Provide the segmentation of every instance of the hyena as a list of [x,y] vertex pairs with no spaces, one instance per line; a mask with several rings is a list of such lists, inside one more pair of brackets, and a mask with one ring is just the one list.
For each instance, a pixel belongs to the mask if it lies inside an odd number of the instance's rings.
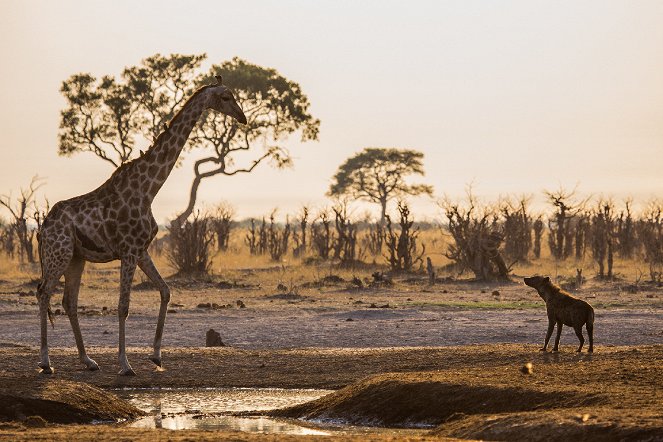
[[555,325],[557,323],[557,333],[553,351],[558,351],[559,343],[563,324],[574,328],[576,334],[580,342],[577,352],[581,352],[585,340],[583,336],[582,329],[583,325],[586,325],[589,341],[589,353],[593,352],[593,333],[594,311],[590,304],[583,300],[577,298],[564,291],[559,287],[552,283],[549,277],[533,276],[535,277],[524,278],[525,284],[537,290],[538,294],[542,297],[546,304],[547,314],[549,323],[544,345],[541,351],[547,351],[547,347]]

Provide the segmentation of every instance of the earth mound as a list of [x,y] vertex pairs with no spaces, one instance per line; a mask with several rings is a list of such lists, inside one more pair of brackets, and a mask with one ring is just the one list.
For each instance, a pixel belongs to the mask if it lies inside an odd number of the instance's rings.
[[0,385],[0,420],[9,421],[26,421],[30,418],[39,417],[48,422],[57,423],[90,423],[96,421],[116,421],[135,418],[144,415],[142,411],[117,397],[113,394],[85,383],[53,379],[38,379],[34,380],[24,380],[19,384],[8,384]]
[[541,412],[528,412],[492,415],[481,415],[467,416],[441,425],[430,433],[436,436],[488,440],[521,440],[526,439],[532,441],[571,441],[616,440],[663,440],[663,415],[646,411],[632,411],[601,408],[591,408],[589,413],[584,410],[549,410]]
[[277,417],[300,418],[331,422],[340,422],[357,425],[396,427],[419,427],[434,426],[465,415],[493,413],[509,413],[560,408],[571,408],[602,404],[602,395],[585,393],[572,390],[542,390],[520,386],[510,386],[485,383],[463,383],[436,372],[415,373],[388,373],[370,377],[314,401],[273,412]]

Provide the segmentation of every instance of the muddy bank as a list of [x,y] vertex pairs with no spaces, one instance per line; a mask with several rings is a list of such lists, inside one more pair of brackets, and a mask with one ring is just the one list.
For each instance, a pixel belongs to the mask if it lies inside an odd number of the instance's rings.
[[42,377],[24,378],[19,382],[14,382],[4,379],[0,387],[0,420],[9,421],[20,421],[33,426],[45,425],[46,422],[70,424],[75,423],[90,423],[96,421],[115,422],[139,417],[145,414],[132,405],[120,399],[113,394],[85,383]]
[[492,381],[463,383],[464,379],[451,379],[446,373],[428,372],[429,373],[385,374],[371,377],[313,401],[273,412],[269,414],[278,417],[300,418],[323,422],[342,422],[354,425],[397,427],[432,427],[463,414],[508,413],[555,408],[571,408],[583,406],[595,406],[609,401],[602,394],[582,392],[560,388],[555,389],[531,385],[525,387],[497,385]]
[[443,437],[455,437],[465,439],[498,440],[561,441],[613,441],[635,440],[640,441],[663,441],[663,418],[659,412],[601,408],[585,409],[551,410],[505,414],[484,414],[462,417],[439,426],[428,434]]
[[369,377],[314,401],[272,412],[273,416],[309,419],[313,421],[412,428],[436,426],[428,435],[471,439],[506,440],[663,440],[663,414],[659,411],[663,400],[663,373],[660,368],[662,346],[621,349],[605,355],[580,355],[570,358],[565,355],[542,354],[538,357],[531,355],[531,367],[503,361],[501,352],[486,352],[483,359],[473,358],[472,353],[458,352],[469,357],[465,362],[455,359],[447,368],[431,372],[388,373]]

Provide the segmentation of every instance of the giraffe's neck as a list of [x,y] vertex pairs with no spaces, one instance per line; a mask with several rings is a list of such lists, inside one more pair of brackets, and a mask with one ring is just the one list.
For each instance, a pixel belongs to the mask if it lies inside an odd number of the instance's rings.
[[187,101],[182,108],[171,121],[167,129],[162,132],[145,154],[135,160],[134,171],[138,170],[141,175],[141,184],[135,190],[145,194],[152,201],[170,174],[192,130],[206,107],[207,95],[204,91],[200,91]]

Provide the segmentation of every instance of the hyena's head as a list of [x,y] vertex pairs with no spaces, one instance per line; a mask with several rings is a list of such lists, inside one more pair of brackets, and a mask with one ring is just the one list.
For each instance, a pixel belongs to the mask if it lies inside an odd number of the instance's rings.
[[534,276],[532,277],[528,277],[524,278],[524,283],[529,286],[537,290],[538,294],[545,300],[547,299],[547,289],[551,287],[552,284],[549,277]]

